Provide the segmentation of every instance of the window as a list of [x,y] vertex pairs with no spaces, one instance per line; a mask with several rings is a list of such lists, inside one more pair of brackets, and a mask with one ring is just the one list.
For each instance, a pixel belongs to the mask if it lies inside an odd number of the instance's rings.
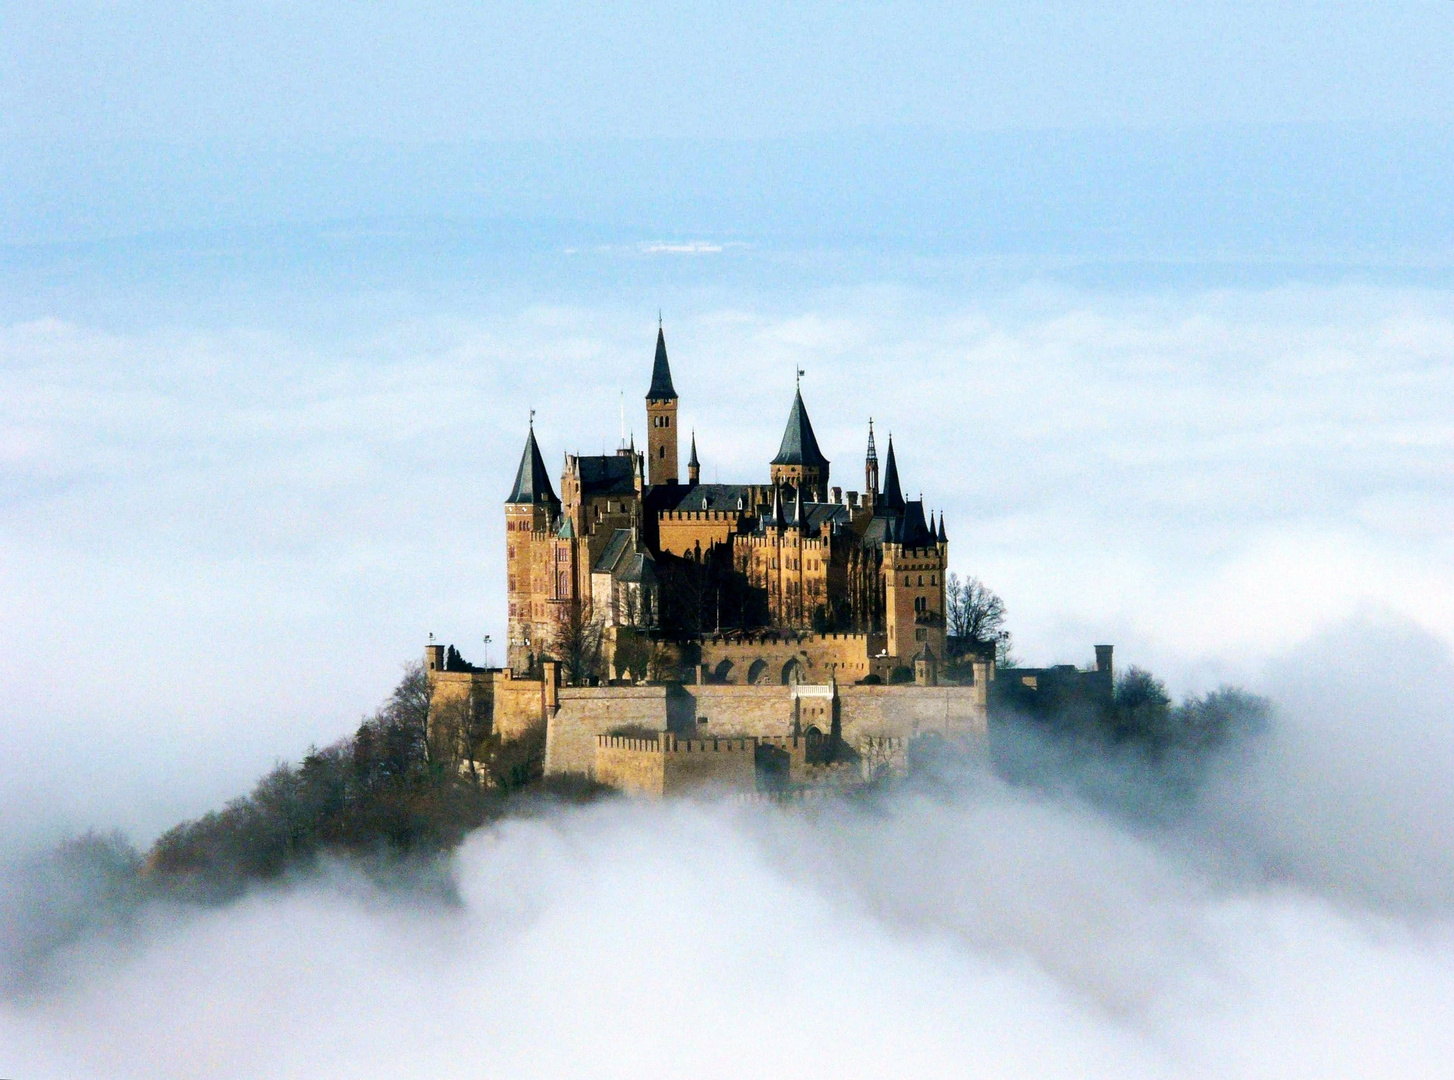
[[922,574],[918,576],[918,585],[922,587],[924,583]]
[[927,598],[921,596],[914,599],[914,609],[916,613],[923,614],[927,609]]
[[665,453],[665,445],[659,447],[659,458],[664,459]]

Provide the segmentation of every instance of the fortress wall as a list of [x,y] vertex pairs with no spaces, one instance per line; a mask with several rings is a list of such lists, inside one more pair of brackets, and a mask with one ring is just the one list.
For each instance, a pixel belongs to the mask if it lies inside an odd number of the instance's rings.
[[543,681],[512,678],[508,671],[487,670],[471,672],[430,671],[429,676],[431,687],[431,715],[441,706],[467,700],[473,695],[478,707],[484,708],[491,721],[490,733],[509,739],[517,738],[543,717]]
[[705,554],[715,544],[727,544],[736,532],[741,514],[735,510],[681,511],[660,513],[657,520],[658,546],[661,551],[685,557],[698,549]]
[[667,688],[663,686],[642,686],[638,687],[595,687],[563,688],[559,690],[560,709],[547,721],[547,740],[545,770],[547,774],[573,773],[592,774],[595,762],[595,736],[625,725],[637,724],[657,730],[665,730],[667,726]]
[[691,788],[710,787],[753,792],[756,788],[756,741],[749,739],[723,739],[683,740],[667,737],[669,749],[662,756],[665,773],[664,792],[671,793]]
[[544,680],[521,679],[511,678],[509,672],[495,674],[493,681],[493,693],[492,730],[503,738],[510,739],[519,737],[532,725],[540,722],[544,714]]
[[863,634],[803,634],[797,641],[794,635],[784,635],[776,639],[770,634],[747,639],[708,639],[702,643],[701,661],[707,668],[709,678],[717,679],[719,666],[725,662],[731,664],[725,679],[727,683],[737,685],[747,684],[752,665],[760,659],[768,665],[762,676],[763,684],[782,685],[782,671],[789,660],[797,659],[805,671],[805,682],[825,683],[835,676],[840,683],[852,683],[870,674],[870,636]]
[[987,708],[983,685],[961,687],[893,686],[839,686],[841,736],[850,745],[856,745],[865,737],[911,738],[915,735],[933,732],[949,738],[979,741],[987,736]]
[[595,739],[593,772],[596,780],[629,794],[662,797],[666,788],[665,759],[656,740],[647,740],[607,736],[600,736]]
[[704,685],[687,687],[695,702],[695,716],[699,724],[705,718],[707,733],[717,736],[780,736],[790,733],[793,721],[793,702],[789,688],[781,686]]

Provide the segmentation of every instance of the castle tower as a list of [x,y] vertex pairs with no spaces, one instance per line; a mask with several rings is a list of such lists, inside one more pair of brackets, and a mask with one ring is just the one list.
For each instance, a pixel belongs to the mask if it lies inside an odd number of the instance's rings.
[[664,339],[664,330],[659,326],[651,383],[646,398],[648,421],[647,482],[652,485],[678,483],[678,459],[677,424],[678,396],[673,387]]
[[891,512],[902,513],[906,507],[906,503],[902,493],[896,461],[892,435],[890,435],[888,445],[885,474],[885,482],[883,494],[883,506]]
[[774,485],[789,484],[806,488],[811,499],[818,502],[826,502],[829,473],[829,462],[819,448],[799,388],[795,396],[778,454],[771,462],[771,481]]
[[519,673],[530,670],[548,641],[550,630],[548,615],[540,599],[545,587],[536,580],[543,568],[547,552],[553,550],[551,530],[560,514],[561,504],[555,493],[533,432],[533,418],[513,487],[506,499],[508,627],[507,664]]
[[879,491],[879,466],[874,437],[872,417],[870,417],[867,449],[865,463],[865,491],[870,509],[876,504]]
[[696,485],[700,483],[700,465],[697,454],[697,450],[695,442],[695,435],[693,430],[691,441],[691,447],[688,465],[689,481],[690,485]]

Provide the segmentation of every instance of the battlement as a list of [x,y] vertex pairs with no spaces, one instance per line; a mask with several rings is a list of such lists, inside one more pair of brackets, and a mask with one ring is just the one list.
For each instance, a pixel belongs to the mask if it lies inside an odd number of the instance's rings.
[[712,737],[701,739],[683,739],[662,731],[653,740],[626,736],[596,735],[597,750],[606,750],[667,755],[721,753],[754,754],[759,742],[774,741],[750,737]]
[[827,643],[866,643],[871,635],[867,633],[837,632],[822,633],[789,629],[770,629],[758,631],[747,631],[728,633],[715,633],[703,636],[704,643],[713,645],[758,646],[822,642]]

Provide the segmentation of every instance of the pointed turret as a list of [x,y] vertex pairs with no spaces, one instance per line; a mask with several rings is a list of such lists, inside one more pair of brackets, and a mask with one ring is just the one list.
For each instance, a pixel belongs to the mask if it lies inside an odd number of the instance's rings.
[[826,469],[829,464],[818,445],[799,389],[795,394],[794,400],[777,456],[772,460],[771,465],[785,465],[808,466]]
[[774,484],[773,495],[772,517],[774,526],[780,528],[785,527],[785,522],[783,506],[781,494],[782,492],[781,486]]
[[676,400],[678,396],[673,386],[664,337],[664,329],[659,326],[650,387],[646,396],[648,401],[657,401]]
[[865,491],[870,498],[870,503],[879,494],[879,465],[874,436],[873,421],[870,417],[867,448],[865,463]]
[[905,509],[906,503],[902,493],[892,438],[890,434],[887,452],[885,472],[884,495],[884,504],[890,511],[901,512]]
[[944,520],[944,513],[940,512],[939,516],[937,536],[938,543],[943,544],[947,544],[947,535]]
[[695,434],[693,430],[691,438],[691,450],[688,464],[689,482],[694,485],[700,483],[700,468],[695,441]]
[[558,506],[559,500],[554,491],[545,465],[533,432],[533,422],[530,429],[512,490],[506,500],[507,504],[536,504]]
[[677,425],[678,397],[673,385],[664,339],[664,330],[659,326],[651,384],[645,399],[649,425],[647,444],[648,466],[648,480],[651,485],[678,483],[678,446],[676,430]]
[[829,462],[819,447],[799,389],[795,395],[778,453],[771,463],[771,480],[776,484],[806,485],[811,497],[823,502],[826,496],[829,471]]

